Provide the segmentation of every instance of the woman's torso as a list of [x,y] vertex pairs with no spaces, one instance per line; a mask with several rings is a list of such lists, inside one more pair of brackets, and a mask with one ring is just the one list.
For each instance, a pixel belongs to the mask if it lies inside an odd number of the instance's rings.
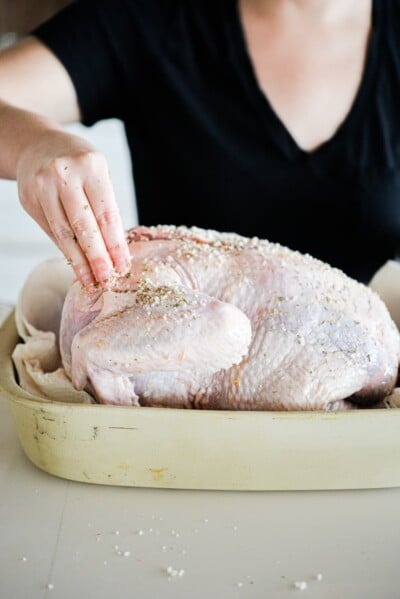
[[83,82],[72,73],[86,124],[110,116],[118,116],[124,120],[132,154],[139,215],[142,224],[170,223],[202,226],[266,238],[321,258],[359,279],[367,280],[384,261],[395,255],[400,238],[400,124],[397,114],[400,92],[400,43],[396,32],[400,8],[397,0],[375,0],[372,29],[365,65],[360,61],[353,74],[353,91],[337,113],[336,131],[313,151],[304,151],[268,101],[261,87],[245,41],[243,27],[235,0],[179,0],[163,3],[159,0],[117,0],[124,10],[120,17],[110,12],[112,3],[103,1],[101,9],[90,23],[104,36],[112,67],[118,71],[118,97],[95,104],[87,90],[95,73]]

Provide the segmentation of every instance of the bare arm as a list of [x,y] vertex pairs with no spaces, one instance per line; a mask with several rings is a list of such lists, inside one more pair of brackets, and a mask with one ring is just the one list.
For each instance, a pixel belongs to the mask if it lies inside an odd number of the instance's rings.
[[34,112],[59,123],[78,122],[81,116],[75,90],[69,75],[61,63],[43,44],[33,37],[29,37],[2,52],[0,56],[0,95],[2,100],[16,107]]
[[21,203],[25,209],[47,233],[71,262],[78,277],[86,286],[99,282],[105,287],[115,268],[120,273],[126,272],[129,266],[129,253],[106,162],[103,156],[85,140],[65,132],[59,124],[80,120],[80,112],[74,87],[70,78],[63,66],[49,50],[34,38],[30,38],[0,54],[0,177],[17,180]]

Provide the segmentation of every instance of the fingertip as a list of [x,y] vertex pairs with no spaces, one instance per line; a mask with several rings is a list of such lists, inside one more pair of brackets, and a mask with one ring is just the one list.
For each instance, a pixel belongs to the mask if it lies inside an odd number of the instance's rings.
[[100,290],[100,285],[98,282],[94,282],[94,283],[87,285],[83,285],[84,288],[87,293],[92,294]]
[[115,264],[115,268],[116,272],[120,275],[125,275],[129,273],[131,269],[131,261],[123,260],[117,260]]
[[85,268],[79,267],[74,267],[74,271],[77,278],[83,287],[88,290],[94,287],[96,281],[92,273]]

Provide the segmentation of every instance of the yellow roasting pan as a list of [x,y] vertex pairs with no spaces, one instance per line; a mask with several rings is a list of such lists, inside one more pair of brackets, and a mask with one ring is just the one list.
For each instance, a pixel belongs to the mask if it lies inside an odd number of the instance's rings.
[[48,473],[72,480],[101,484],[169,488],[242,490],[283,490],[371,488],[400,486],[400,409],[354,410],[342,412],[261,412],[211,411],[83,405],[45,401],[21,389],[16,382],[11,356],[18,339],[12,313],[0,327],[0,393],[9,400],[21,444],[28,458],[37,466]]

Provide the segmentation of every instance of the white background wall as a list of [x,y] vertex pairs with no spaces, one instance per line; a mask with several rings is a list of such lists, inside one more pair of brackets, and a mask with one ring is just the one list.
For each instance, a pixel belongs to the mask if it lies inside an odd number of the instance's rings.
[[[0,180],[0,302],[15,303],[18,292],[31,269],[40,262],[50,257],[60,255],[59,251],[33,220],[25,213],[20,205],[18,198],[16,183]],[[122,215],[124,225],[126,229],[137,223],[134,189],[131,174],[131,164],[122,124],[115,120],[101,122],[90,128],[86,128],[80,125],[74,125],[67,128],[71,131],[88,139],[107,157],[112,176],[115,191]]]

